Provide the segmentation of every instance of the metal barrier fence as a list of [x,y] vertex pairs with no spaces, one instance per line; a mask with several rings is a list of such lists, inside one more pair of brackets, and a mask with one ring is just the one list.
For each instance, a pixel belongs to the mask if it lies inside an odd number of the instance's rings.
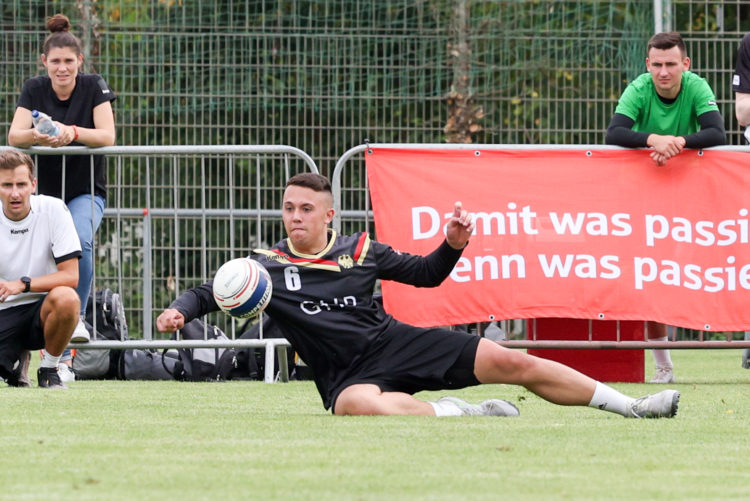
[[[227,333],[231,341],[174,341],[154,336],[153,327],[155,316],[184,290],[206,281],[222,263],[233,257],[248,254],[252,248],[270,246],[284,236],[280,207],[285,181],[291,175],[304,170],[318,172],[316,164],[304,151],[288,146],[201,146],[159,147],[136,146],[92,149],[81,147],[28,149],[32,155],[62,154],[67,155],[102,154],[107,157],[109,184],[108,207],[96,238],[94,288],[110,287],[122,294],[133,339],[126,342],[97,341],[76,347],[87,349],[134,348],[162,348],[203,346],[208,347],[265,348],[266,365],[265,382],[274,381],[273,352],[287,349],[287,340],[241,340],[236,338],[238,324],[225,315],[217,314],[208,320]],[[536,149],[553,147],[546,145],[365,144],[350,149],[338,159],[332,177],[335,213],[334,227],[337,231],[362,230],[374,231],[363,159],[356,157],[371,147],[417,149]],[[628,341],[595,341],[589,328],[589,339],[580,341],[538,341],[533,331],[529,339],[509,339],[501,343],[512,348],[618,348],[622,349],[689,348],[750,348],[750,340],[741,340],[742,334],[724,333],[725,340],[715,340],[716,333],[681,332],[681,336],[694,336],[697,340],[675,340],[667,343]],[[614,149],[618,147],[587,145],[554,145],[555,149]],[[717,149],[748,151],[748,147],[722,147]],[[288,368],[281,366],[281,379],[286,380]],[[476,331],[481,334],[484,326],[479,324]]]
[[557,143],[582,144],[602,142],[619,95],[635,76],[645,71],[646,42],[655,31],[675,29],[685,37],[694,70],[712,85],[732,144],[745,142],[734,116],[731,84],[737,48],[744,33],[750,31],[750,11],[746,2],[735,0],[486,0],[482,1],[396,0],[157,1],[111,0],[4,0],[0,5],[0,59],[4,68],[0,93],[0,136],[6,136],[24,80],[44,72],[38,58],[46,34],[45,19],[58,12],[67,14],[84,45],[84,70],[101,74],[115,92],[118,144],[292,144],[311,154],[327,176],[339,153],[367,138],[383,143],[440,143],[452,136],[445,129],[457,119],[477,143]]
[[[154,321],[159,312],[184,290],[207,281],[221,264],[234,257],[249,254],[254,247],[268,247],[283,236],[283,227],[280,218],[281,197],[287,177],[302,171],[319,172],[316,164],[305,152],[290,146],[126,146],[92,149],[83,147],[49,148],[32,148],[26,151],[33,155],[86,155],[94,153],[106,156],[109,183],[107,207],[95,241],[93,290],[107,287],[119,292],[124,300],[131,337],[136,338],[126,343],[97,341],[78,347],[88,349],[125,348],[170,348],[173,342],[157,338],[153,332]],[[210,323],[217,325],[231,338],[229,343],[212,342],[211,347],[265,347],[267,362],[266,381],[273,370],[273,351],[288,346],[287,340],[237,340],[238,323],[224,314],[212,314]]]
[[[374,232],[373,217],[369,196],[362,193],[354,193],[345,185],[341,179],[354,180],[369,194],[369,188],[365,171],[364,159],[361,155],[372,148],[389,148],[427,150],[515,150],[565,149],[610,150],[623,149],[618,146],[586,145],[516,145],[476,144],[427,144],[368,143],[348,149],[337,161],[332,176],[335,214],[332,226],[338,231],[344,231],[349,222],[363,222],[368,231]],[[554,348],[617,349],[657,349],[661,348],[680,349],[709,348],[733,349],[750,348],[750,335],[740,332],[719,333],[670,328],[669,342],[641,341],[622,341],[620,335],[619,321],[617,321],[617,335],[615,341],[598,341],[593,338],[593,321],[589,321],[587,340],[563,340],[555,341],[538,339],[535,327],[525,336],[529,339],[516,339],[501,341],[504,346],[516,348]],[[710,149],[718,150],[750,152],[750,146],[723,146]],[[511,332],[510,322],[505,319],[503,327],[505,332]],[[475,330],[481,334],[485,326],[479,323]]]

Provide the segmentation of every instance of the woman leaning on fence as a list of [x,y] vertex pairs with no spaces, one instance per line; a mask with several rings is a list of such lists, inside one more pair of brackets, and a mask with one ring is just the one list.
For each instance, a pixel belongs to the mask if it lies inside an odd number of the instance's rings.
[[[7,139],[10,145],[21,148],[36,146],[58,147],[72,145],[95,147],[114,145],[115,140],[115,123],[111,103],[117,97],[100,75],[80,73],[83,60],[81,41],[70,32],[71,26],[69,19],[61,14],[56,14],[46,22],[50,32],[42,47],[41,61],[47,71],[46,75],[32,77],[24,83]],[[86,156],[38,155],[37,160],[38,193],[63,198],[72,214],[83,252],[79,264],[79,282],[77,291],[81,301],[81,315],[83,319],[90,291],[93,268],[93,236],[101,221],[106,201],[105,159],[100,155]],[[59,132],[55,137],[40,133],[33,127],[32,110],[47,113],[57,124]],[[88,341],[89,335],[80,320],[73,336],[73,341]],[[94,166],[93,207],[92,212],[91,162]]]

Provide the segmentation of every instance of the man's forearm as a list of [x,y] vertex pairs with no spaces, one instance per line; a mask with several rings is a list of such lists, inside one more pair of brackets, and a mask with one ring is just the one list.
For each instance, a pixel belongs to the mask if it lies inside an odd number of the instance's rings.
[[750,94],[741,93],[737,92],[735,96],[735,114],[740,126],[747,126],[750,122]]
[[718,111],[710,111],[699,116],[700,126],[700,130],[696,133],[685,136],[686,143],[685,147],[694,149],[722,145],[726,143],[726,134],[723,119]]
[[606,144],[633,148],[646,147],[649,134],[632,130],[635,121],[622,114],[616,113],[613,117],[606,132],[605,141]]
[[186,291],[175,300],[169,307],[178,310],[185,318],[186,322],[210,312],[220,310],[213,297],[212,288],[212,281],[211,281]]

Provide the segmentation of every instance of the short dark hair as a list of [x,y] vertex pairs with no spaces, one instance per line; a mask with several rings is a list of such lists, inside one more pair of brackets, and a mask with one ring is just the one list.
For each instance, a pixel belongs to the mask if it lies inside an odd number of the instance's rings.
[[647,50],[647,55],[652,48],[663,50],[667,50],[676,46],[681,50],[682,57],[686,57],[687,53],[685,44],[680,34],[674,31],[672,32],[665,32],[656,34],[652,36],[648,43]]
[[24,165],[28,167],[30,176],[33,180],[34,174],[34,165],[33,161],[29,155],[21,151],[13,149],[10,149],[0,152],[0,170],[12,170],[20,166]]
[[332,189],[330,181],[325,177],[319,174],[310,172],[306,172],[295,175],[287,181],[286,186],[299,186],[308,188],[318,192],[326,192],[332,194]]

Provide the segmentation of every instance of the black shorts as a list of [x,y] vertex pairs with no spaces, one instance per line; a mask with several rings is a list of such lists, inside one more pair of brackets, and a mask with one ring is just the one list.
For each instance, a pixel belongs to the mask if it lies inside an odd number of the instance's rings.
[[410,394],[428,390],[457,389],[480,384],[473,373],[477,348],[481,338],[476,335],[439,328],[426,329],[398,323],[387,330],[382,339],[356,366],[351,368],[340,382],[332,386],[330,394],[331,410],[335,409],[336,398],[346,387],[356,384],[374,384],[385,392],[402,392]]
[[40,311],[46,295],[35,302],[0,310],[0,377],[7,378],[10,374],[13,367],[20,358],[21,353],[25,350],[36,350],[43,349],[45,345],[43,329],[41,323]]

